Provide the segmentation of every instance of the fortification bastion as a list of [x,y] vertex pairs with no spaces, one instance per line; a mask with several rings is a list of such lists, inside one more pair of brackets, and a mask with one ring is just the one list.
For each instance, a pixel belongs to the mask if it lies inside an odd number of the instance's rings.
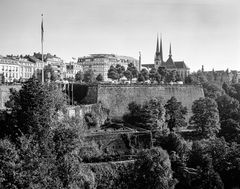
[[109,117],[122,117],[128,110],[128,104],[134,101],[139,104],[142,104],[147,101],[153,98],[157,98],[162,97],[165,101],[169,100],[172,96],[176,97],[178,101],[182,102],[183,105],[187,107],[188,111],[188,118],[191,114],[191,107],[194,101],[200,98],[200,97],[204,97],[203,89],[201,85],[93,85],[88,87],[85,98],[81,101],[87,103],[94,103],[99,102],[106,108],[110,110]]

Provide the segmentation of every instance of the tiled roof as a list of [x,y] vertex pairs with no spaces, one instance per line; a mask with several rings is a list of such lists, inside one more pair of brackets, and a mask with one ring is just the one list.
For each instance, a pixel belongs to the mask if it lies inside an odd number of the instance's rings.
[[184,69],[188,69],[188,68],[185,63],[184,61],[176,61],[175,63],[174,61],[176,68],[182,69],[180,68]]

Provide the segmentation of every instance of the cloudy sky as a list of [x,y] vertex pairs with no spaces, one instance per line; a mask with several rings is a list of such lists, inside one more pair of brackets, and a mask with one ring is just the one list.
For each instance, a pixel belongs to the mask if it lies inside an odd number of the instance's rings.
[[205,70],[236,69],[240,70],[240,0],[20,0],[0,0],[0,55],[13,54],[30,54],[41,51],[40,32],[41,14],[44,13],[44,51],[54,54],[68,60],[93,53],[112,53],[131,56],[138,58],[138,52],[142,51],[142,59],[143,63],[153,63],[156,44],[157,33],[162,34],[163,41],[164,59],[166,60],[168,56],[169,43],[171,42],[172,47],[173,60],[184,60],[191,70],[196,71],[204,64]]

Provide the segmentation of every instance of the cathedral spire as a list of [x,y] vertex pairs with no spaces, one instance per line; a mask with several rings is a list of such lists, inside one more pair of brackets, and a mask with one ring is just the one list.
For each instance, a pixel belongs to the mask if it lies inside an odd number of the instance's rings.
[[172,57],[171,46],[171,42],[170,44],[169,53],[169,57]]
[[154,63],[156,68],[162,65],[163,63],[163,59],[162,44],[162,37],[161,35],[160,44],[160,49],[159,46],[159,37],[157,34],[157,43],[155,56]]
[[162,63],[163,61],[163,57],[162,44],[162,36],[161,34],[160,45],[160,59]]
[[157,43],[156,50],[156,54],[159,53],[159,38],[157,34]]

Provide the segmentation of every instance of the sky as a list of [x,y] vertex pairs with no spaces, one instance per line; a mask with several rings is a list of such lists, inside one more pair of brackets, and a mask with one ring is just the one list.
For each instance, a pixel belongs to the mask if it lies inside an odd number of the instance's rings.
[[154,62],[154,57],[156,46],[157,34],[162,35],[163,45],[163,56],[166,61],[168,57],[169,45],[171,42],[172,48],[172,58],[177,61],[184,60],[191,71],[197,71],[204,65],[204,70],[226,70],[227,68],[231,70],[240,70],[240,0],[20,0],[0,0],[0,55],[15,54],[33,54],[33,52],[41,52],[41,14],[44,14],[44,52],[55,54],[67,61],[70,61],[72,57],[76,58],[90,54],[97,53],[111,53],[139,58],[138,57],[141,50],[143,64],[150,64]]

